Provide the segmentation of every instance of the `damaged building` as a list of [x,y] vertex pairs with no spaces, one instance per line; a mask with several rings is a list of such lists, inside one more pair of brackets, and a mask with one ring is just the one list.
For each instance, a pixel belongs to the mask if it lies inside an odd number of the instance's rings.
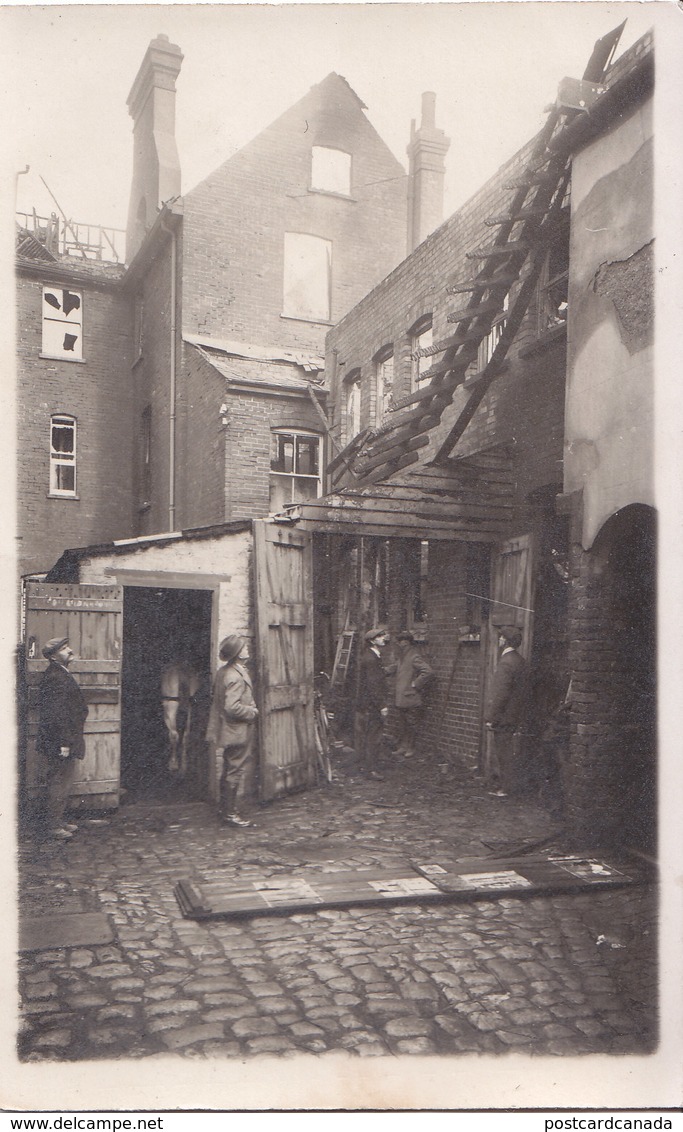
[[[78,795],[90,804],[117,805],[122,781],[136,780],[133,658],[145,635],[189,637],[207,680],[226,631],[243,631],[255,639],[260,712],[260,796],[266,801],[316,781],[312,683],[318,670],[329,672],[340,724],[351,740],[359,642],[373,624],[408,630],[422,643],[435,673],[423,741],[430,758],[484,775],[488,758],[484,708],[496,660],[497,624],[518,624],[531,674],[533,705],[523,746],[529,782],[547,762],[548,728],[556,727],[549,787],[562,795],[565,819],[579,843],[620,840],[649,852],[654,848],[656,775],[655,506],[653,475],[653,41],[648,35],[614,60],[621,28],[599,40],[582,78],[564,79],[545,127],[463,206],[439,227],[446,139],[435,123],[433,97],[427,94],[409,145],[409,177],[378,138],[345,80],[333,74],[198,187],[182,198],[173,137],[173,99],[181,52],[161,36],[152,43],[129,98],[137,143],[128,233],[131,264],[125,269],[44,260],[29,232],[36,259],[20,258],[20,288],[35,338],[42,288],[64,284],[91,310],[90,289],[117,310],[121,350],[107,353],[108,407],[93,437],[86,392],[63,381],[74,360],[50,357],[50,401],[39,409],[27,393],[23,424],[42,465],[78,463],[48,500],[41,480],[22,572],[34,576],[26,591],[25,653],[30,685],[42,667],[40,643],[65,626],[80,634],[82,683],[89,684],[94,729]],[[121,468],[111,505],[92,494],[87,459],[91,443]],[[198,793],[211,797],[216,782],[198,738],[192,771]],[[46,453],[46,420],[73,420],[73,456],[60,432]],[[41,795],[29,716],[26,794]],[[92,359],[84,313],[83,380]],[[40,365],[26,329],[20,348]],[[86,283],[61,272],[97,274]],[[297,126],[303,115],[314,127],[305,135]]]

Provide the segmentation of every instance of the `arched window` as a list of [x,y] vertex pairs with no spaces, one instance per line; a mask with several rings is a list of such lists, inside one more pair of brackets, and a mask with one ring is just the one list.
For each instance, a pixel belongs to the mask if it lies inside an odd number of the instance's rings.
[[423,355],[422,351],[430,348],[433,344],[432,314],[428,314],[419,320],[410,330],[411,362],[411,388],[413,392],[421,388],[426,382],[423,375],[432,366],[434,359],[432,355]]
[[390,408],[393,392],[394,370],[394,349],[393,344],[387,344],[375,355],[376,399],[376,425],[379,425]]
[[69,415],[60,414],[51,416],[50,425],[50,469],[49,494],[55,496],[76,496],[76,419]]
[[295,429],[273,429],[272,436],[270,471],[270,513],[278,513],[288,504],[318,497],[321,493],[321,439],[318,435]]
[[346,443],[350,442],[360,431],[361,427],[361,372],[358,367],[350,372],[344,380],[345,398],[345,433]]

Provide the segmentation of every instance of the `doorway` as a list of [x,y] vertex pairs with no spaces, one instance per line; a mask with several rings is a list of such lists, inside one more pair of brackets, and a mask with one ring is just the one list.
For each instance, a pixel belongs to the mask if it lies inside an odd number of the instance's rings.
[[[123,615],[121,754],[121,783],[126,801],[188,801],[206,796],[209,781],[203,738],[209,706],[211,672],[210,663],[212,591],[174,588],[126,586],[124,590]],[[180,660],[191,665],[199,675],[199,685],[189,717],[187,770],[184,777],[169,771],[169,744],[163,717],[160,686],[161,672],[165,665]],[[182,712],[178,723],[188,723]]]

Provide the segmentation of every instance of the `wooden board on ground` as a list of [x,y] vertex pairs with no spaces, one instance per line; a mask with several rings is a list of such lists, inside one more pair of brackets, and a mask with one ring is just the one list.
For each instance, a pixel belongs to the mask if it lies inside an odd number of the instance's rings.
[[361,906],[487,899],[508,895],[542,895],[558,892],[586,891],[634,883],[643,879],[637,867],[616,865],[601,852],[585,857],[526,857],[519,859],[464,858],[459,860],[438,859],[430,862],[409,862],[393,867],[316,872],[309,870],[247,880],[232,877],[195,880],[180,880],[174,890],[184,916],[196,919],[216,919]]
[[112,943],[114,935],[108,915],[101,913],[77,913],[75,914],[53,914],[35,917],[21,917],[19,928],[20,941],[19,950],[25,952],[59,949],[70,947],[84,947]]

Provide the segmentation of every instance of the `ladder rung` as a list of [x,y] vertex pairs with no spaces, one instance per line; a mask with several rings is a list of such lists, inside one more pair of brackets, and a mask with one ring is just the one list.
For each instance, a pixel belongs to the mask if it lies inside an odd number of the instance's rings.
[[516,213],[509,214],[503,214],[486,218],[484,222],[486,226],[491,227],[508,223],[514,223],[536,218],[541,218],[546,215],[546,209],[542,208],[532,209],[522,210]]
[[448,314],[446,319],[447,323],[454,323],[477,317],[490,313],[494,313],[502,307],[499,301],[490,301],[489,302],[474,306],[459,309]]
[[504,286],[508,287],[518,279],[518,273],[495,276],[488,278],[478,278],[465,282],[448,286],[446,290],[448,294],[459,294],[489,288]]
[[467,259],[485,259],[503,256],[508,256],[520,252],[526,252],[531,248],[531,244],[527,241],[517,241],[502,245],[493,245],[486,249],[480,249],[465,253]]
[[514,179],[503,186],[505,190],[511,190],[539,185],[545,185],[556,179],[556,175],[546,171],[546,173],[528,173]]
[[[414,359],[433,356],[452,348],[456,348],[471,341],[479,340],[481,337],[481,331],[470,330],[445,339],[441,340],[428,347],[414,351],[410,356]],[[496,304],[496,309],[498,309],[499,304]]]

